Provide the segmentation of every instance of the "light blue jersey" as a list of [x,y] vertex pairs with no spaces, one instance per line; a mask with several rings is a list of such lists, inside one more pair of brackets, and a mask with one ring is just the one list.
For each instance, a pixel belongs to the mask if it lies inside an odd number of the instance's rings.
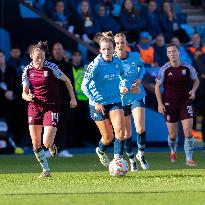
[[116,57],[113,57],[113,60],[109,62],[103,60],[103,59],[100,53],[90,64],[89,64],[82,83],[81,85],[81,89],[85,95],[89,98],[89,104],[95,106],[96,102],[97,103],[104,105],[112,104],[121,102],[120,88],[120,84],[125,86],[125,84],[126,80],[123,80],[123,73],[122,64],[120,60]]
[[[121,61],[123,66],[124,76],[127,81],[126,84],[126,86],[129,90],[129,92],[123,95],[121,95],[122,97],[122,104],[123,106],[132,104],[134,102],[137,100],[142,100],[146,95],[145,91],[142,85],[143,84],[139,84],[140,92],[138,95],[137,93],[133,94],[130,90],[132,85],[138,78],[142,80],[143,76],[145,72],[144,64],[138,52],[128,52],[128,57],[125,59],[120,59]],[[115,55],[116,57],[116,54]]]

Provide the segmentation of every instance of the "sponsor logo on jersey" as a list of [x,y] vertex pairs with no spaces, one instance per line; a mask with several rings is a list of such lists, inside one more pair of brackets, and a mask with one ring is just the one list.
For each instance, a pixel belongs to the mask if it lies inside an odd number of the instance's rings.
[[165,105],[168,106],[171,104],[166,102],[165,101]]
[[48,71],[44,71],[44,77],[48,77]]
[[30,76],[34,77],[34,73],[31,73]]
[[28,117],[29,124],[32,120],[32,117]]
[[182,71],[182,75],[186,75],[186,69],[183,69]]

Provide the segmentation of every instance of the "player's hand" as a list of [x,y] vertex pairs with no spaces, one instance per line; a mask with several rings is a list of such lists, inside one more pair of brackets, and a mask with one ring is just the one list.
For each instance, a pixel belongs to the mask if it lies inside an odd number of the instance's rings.
[[165,115],[166,110],[164,105],[163,104],[159,104],[158,107],[158,112],[164,115]]
[[29,101],[34,102],[34,96],[35,98],[34,93],[33,95],[29,89],[29,93],[27,94],[26,101],[27,101],[31,102]]
[[121,95],[122,94],[126,94],[128,91],[129,90],[125,87],[121,87],[120,90]]
[[95,106],[96,112],[101,112],[104,116],[105,114],[105,110],[103,105],[98,103],[97,102]]
[[136,92],[138,95],[141,91],[137,83],[133,83],[131,87],[131,93],[135,94]]
[[74,108],[77,107],[77,102],[75,98],[73,99],[71,99],[70,102],[70,108]]
[[5,96],[7,100],[11,100],[10,101],[14,99],[14,95],[13,91],[9,90],[5,92]]
[[189,93],[189,99],[194,100],[195,98],[195,91],[191,90]]

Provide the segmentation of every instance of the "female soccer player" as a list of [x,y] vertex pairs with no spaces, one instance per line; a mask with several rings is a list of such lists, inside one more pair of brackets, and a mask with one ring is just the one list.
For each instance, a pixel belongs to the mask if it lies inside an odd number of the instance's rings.
[[99,142],[99,147],[96,148],[96,152],[101,162],[104,166],[108,167],[110,161],[109,160],[106,152],[108,145],[112,142],[113,138],[113,128],[115,133],[114,154],[114,158],[120,158],[123,156],[124,140],[124,118],[121,101],[120,92],[119,85],[120,87],[120,80],[121,76],[122,66],[118,58],[113,57],[114,47],[114,42],[113,37],[111,32],[103,33],[103,37],[99,40],[101,54],[100,54],[89,64],[82,83],[81,88],[85,95],[89,98],[90,110],[90,114],[92,118],[95,122],[102,136],[101,140]]
[[54,143],[55,134],[56,134],[59,116],[60,97],[59,84],[59,80],[64,81],[67,88],[69,92],[71,98],[70,102],[70,106],[73,107],[77,106],[77,104],[73,90],[72,84],[69,79],[56,65],[45,60],[45,53],[47,49],[47,42],[40,42],[33,46],[30,52],[30,56],[32,60],[32,62],[24,68],[24,71],[22,77],[23,90],[22,95],[23,99],[29,102],[28,109],[28,118],[29,128],[35,155],[40,164],[43,169],[43,171],[39,177],[50,177],[51,175],[45,155],[41,142],[41,137],[42,127],[44,127],[43,142],[44,146],[49,149],[52,156],[55,156],[57,153],[57,149]]
[[[192,158],[194,146],[194,139],[192,135],[193,119],[192,101],[193,101],[195,97],[195,93],[199,85],[199,81],[195,69],[189,64],[180,61],[180,54],[178,46],[174,44],[170,44],[167,48],[167,55],[170,61],[163,66],[162,66],[160,70],[156,80],[155,91],[158,103],[158,111],[164,115],[168,129],[169,134],[168,141],[171,151],[170,158],[171,162],[176,162],[176,140],[178,128],[178,121],[181,120],[184,134],[185,138],[184,145],[184,149],[186,157],[186,166],[195,166],[195,163]],[[162,86],[163,84],[164,90],[163,94],[161,94],[160,89],[161,84]]]
[[[144,105],[145,107],[144,99],[146,94],[144,89],[141,83],[145,71],[143,62],[139,54],[135,52],[127,52],[126,49],[127,42],[126,37],[123,33],[117,33],[114,38],[116,46],[115,49],[116,53],[114,54],[122,61],[125,78],[129,83],[129,87],[128,85],[127,88],[123,88],[122,93],[122,102],[125,118],[125,146],[126,152],[130,160],[131,171],[136,171],[138,168],[136,162],[136,158],[139,160],[141,167],[145,170],[149,168],[148,164],[144,157],[144,152],[146,139],[145,124],[145,112]],[[133,150],[132,139],[131,116],[132,114],[137,134],[138,152],[135,159]]]

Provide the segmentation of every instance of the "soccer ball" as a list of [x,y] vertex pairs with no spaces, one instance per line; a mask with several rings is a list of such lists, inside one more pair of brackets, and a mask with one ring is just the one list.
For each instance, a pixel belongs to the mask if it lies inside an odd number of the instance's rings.
[[109,167],[109,172],[111,176],[125,176],[128,171],[128,167],[129,169],[127,161],[121,158],[116,158],[118,159],[114,159],[110,162]]

